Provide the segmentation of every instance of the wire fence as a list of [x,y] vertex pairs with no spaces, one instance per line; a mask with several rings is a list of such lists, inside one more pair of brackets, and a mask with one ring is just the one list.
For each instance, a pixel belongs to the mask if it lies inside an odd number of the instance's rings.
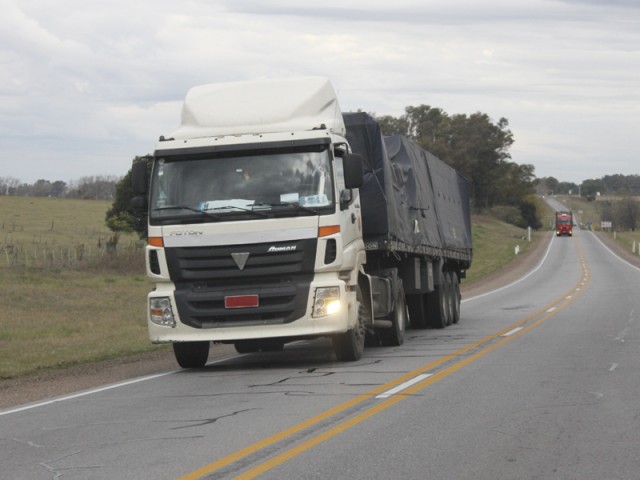
[[19,243],[14,243],[7,245],[0,245],[0,268],[23,269],[43,269],[47,270],[70,269],[75,269],[79,270],[102,267],[132,269],[137,270],[141,265],[144,269],[144,243],[137,241],[114,243],[105,242],[98,246],[91,246],[83,243],[79,243],[73,246],[53,246],[31,245]]

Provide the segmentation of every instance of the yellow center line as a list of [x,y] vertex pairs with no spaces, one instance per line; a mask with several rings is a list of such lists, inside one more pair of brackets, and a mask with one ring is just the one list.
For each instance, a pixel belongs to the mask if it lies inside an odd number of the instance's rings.
[[[385,399],[362,412],[264,462],[236,477],[243,480],[254,478],[364,421],[482,357],[493,350],[541,324],[548,319],[556,315],[584,293],[590,277],[578,245],[578,255],[581,260],[581,272],[578,283],[557,299],[521,320],[495,333],[426,365],[412,371],[328,410],[318,415],[237,451],[201,468],[183,476],[178,480],[195,480],[229,465],[332,417],[414,378],[483,345],[495,340],[499,340],[477,352],[438,372],[404,390]],[[533,323],[508,336],[502,336],[540,316],[544,315]],[[577,285],[582,285],[583,289],[577,289]]]

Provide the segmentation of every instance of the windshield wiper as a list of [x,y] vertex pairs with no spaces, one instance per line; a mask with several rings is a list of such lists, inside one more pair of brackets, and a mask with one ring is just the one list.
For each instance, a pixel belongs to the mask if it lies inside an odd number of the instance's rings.
[[189,206],[183,205],[172,205],[170,206],[159,207],[153,209],[154,212],[158,211],[175,210],[182,209],[190,211],[196,213],[201,214],[208,218],[216,220],[220,220],[221,216],[213,214],[206,211],[194,208]]
[[269,206],[273,207],[284,206],[291,206],[299,210],[311,213],[317,216],[318,211],[315,209],[297,204],[298,203],[284,202],[275,203],[265,202],[255,202],[252,206]]
[[237,206],[232,205],[228,205],[226,206],[222,206],[208,209],[203,212],[207,212],[210,211],[229,210],[234,209],[239,210],[245,212],[256,214],[256,215],[264,217],[268,217],[268,214],[267,214],[263,212]]

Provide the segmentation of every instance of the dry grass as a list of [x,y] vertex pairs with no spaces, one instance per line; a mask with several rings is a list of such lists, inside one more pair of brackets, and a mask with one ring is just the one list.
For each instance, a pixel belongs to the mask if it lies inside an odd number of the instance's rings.
[[0,196],[0,267],[61,269],[70,267],[75,269],[82,268],[87,262],[89,268],[94,269],[98,263],[104,262],[108,265],[113,262],[116,255],[137,256],[143,245],[134,234],[115,236],[105,225],[105,215],[111,204],[107,201],[64,199],[36,197],[14,197]]
[[145,276],[142,246],[134,235],[121,236],[115,251],[109,251],[105,244],[113,235],[104,225],[105,214],[111,203],[103,201],[18,197],[0,197],[0,312],[0,378],[10,378],[48,369],[105,359],[155,349],[149,342],[146,330],[145,297],[151,286]]
[[3,294],[0,298],[0,378],[9,378],[48,369],[105,359],[154,349],[149,342],[146,329],[145,299],[150,286],[144,275],[99,274],[89,272],[67,271],[57,273],[7,269],[0,269],[0,284]]
[[615,239],[619,243],[623,246],[629,251],[636,254],[636,255],[640,255],[640,232],[629,232],[606,232],[610,237]]
[[[474,216],[472,220],[473,228],[473,263],[467,274],[467,282],[475,281],[499,270],[515,258],[516,246],[522,254],[529,248],[528,234],[526,230],[502,222],[493,218],[484,216]],[[532,231],[532,242],[540,234]]]

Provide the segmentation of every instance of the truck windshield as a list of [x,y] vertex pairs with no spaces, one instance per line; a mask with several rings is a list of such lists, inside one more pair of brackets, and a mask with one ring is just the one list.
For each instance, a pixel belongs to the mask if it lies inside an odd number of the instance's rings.
[[157,157],[153,171],[150,204],[150,221],[191,220],[197,217],[202,221],[243,220],[247,217],[260,218],[327,213],[334,211],[334,190],[331,171],[331,157],[326,145],[293,149],[277,149],[178,156]]

